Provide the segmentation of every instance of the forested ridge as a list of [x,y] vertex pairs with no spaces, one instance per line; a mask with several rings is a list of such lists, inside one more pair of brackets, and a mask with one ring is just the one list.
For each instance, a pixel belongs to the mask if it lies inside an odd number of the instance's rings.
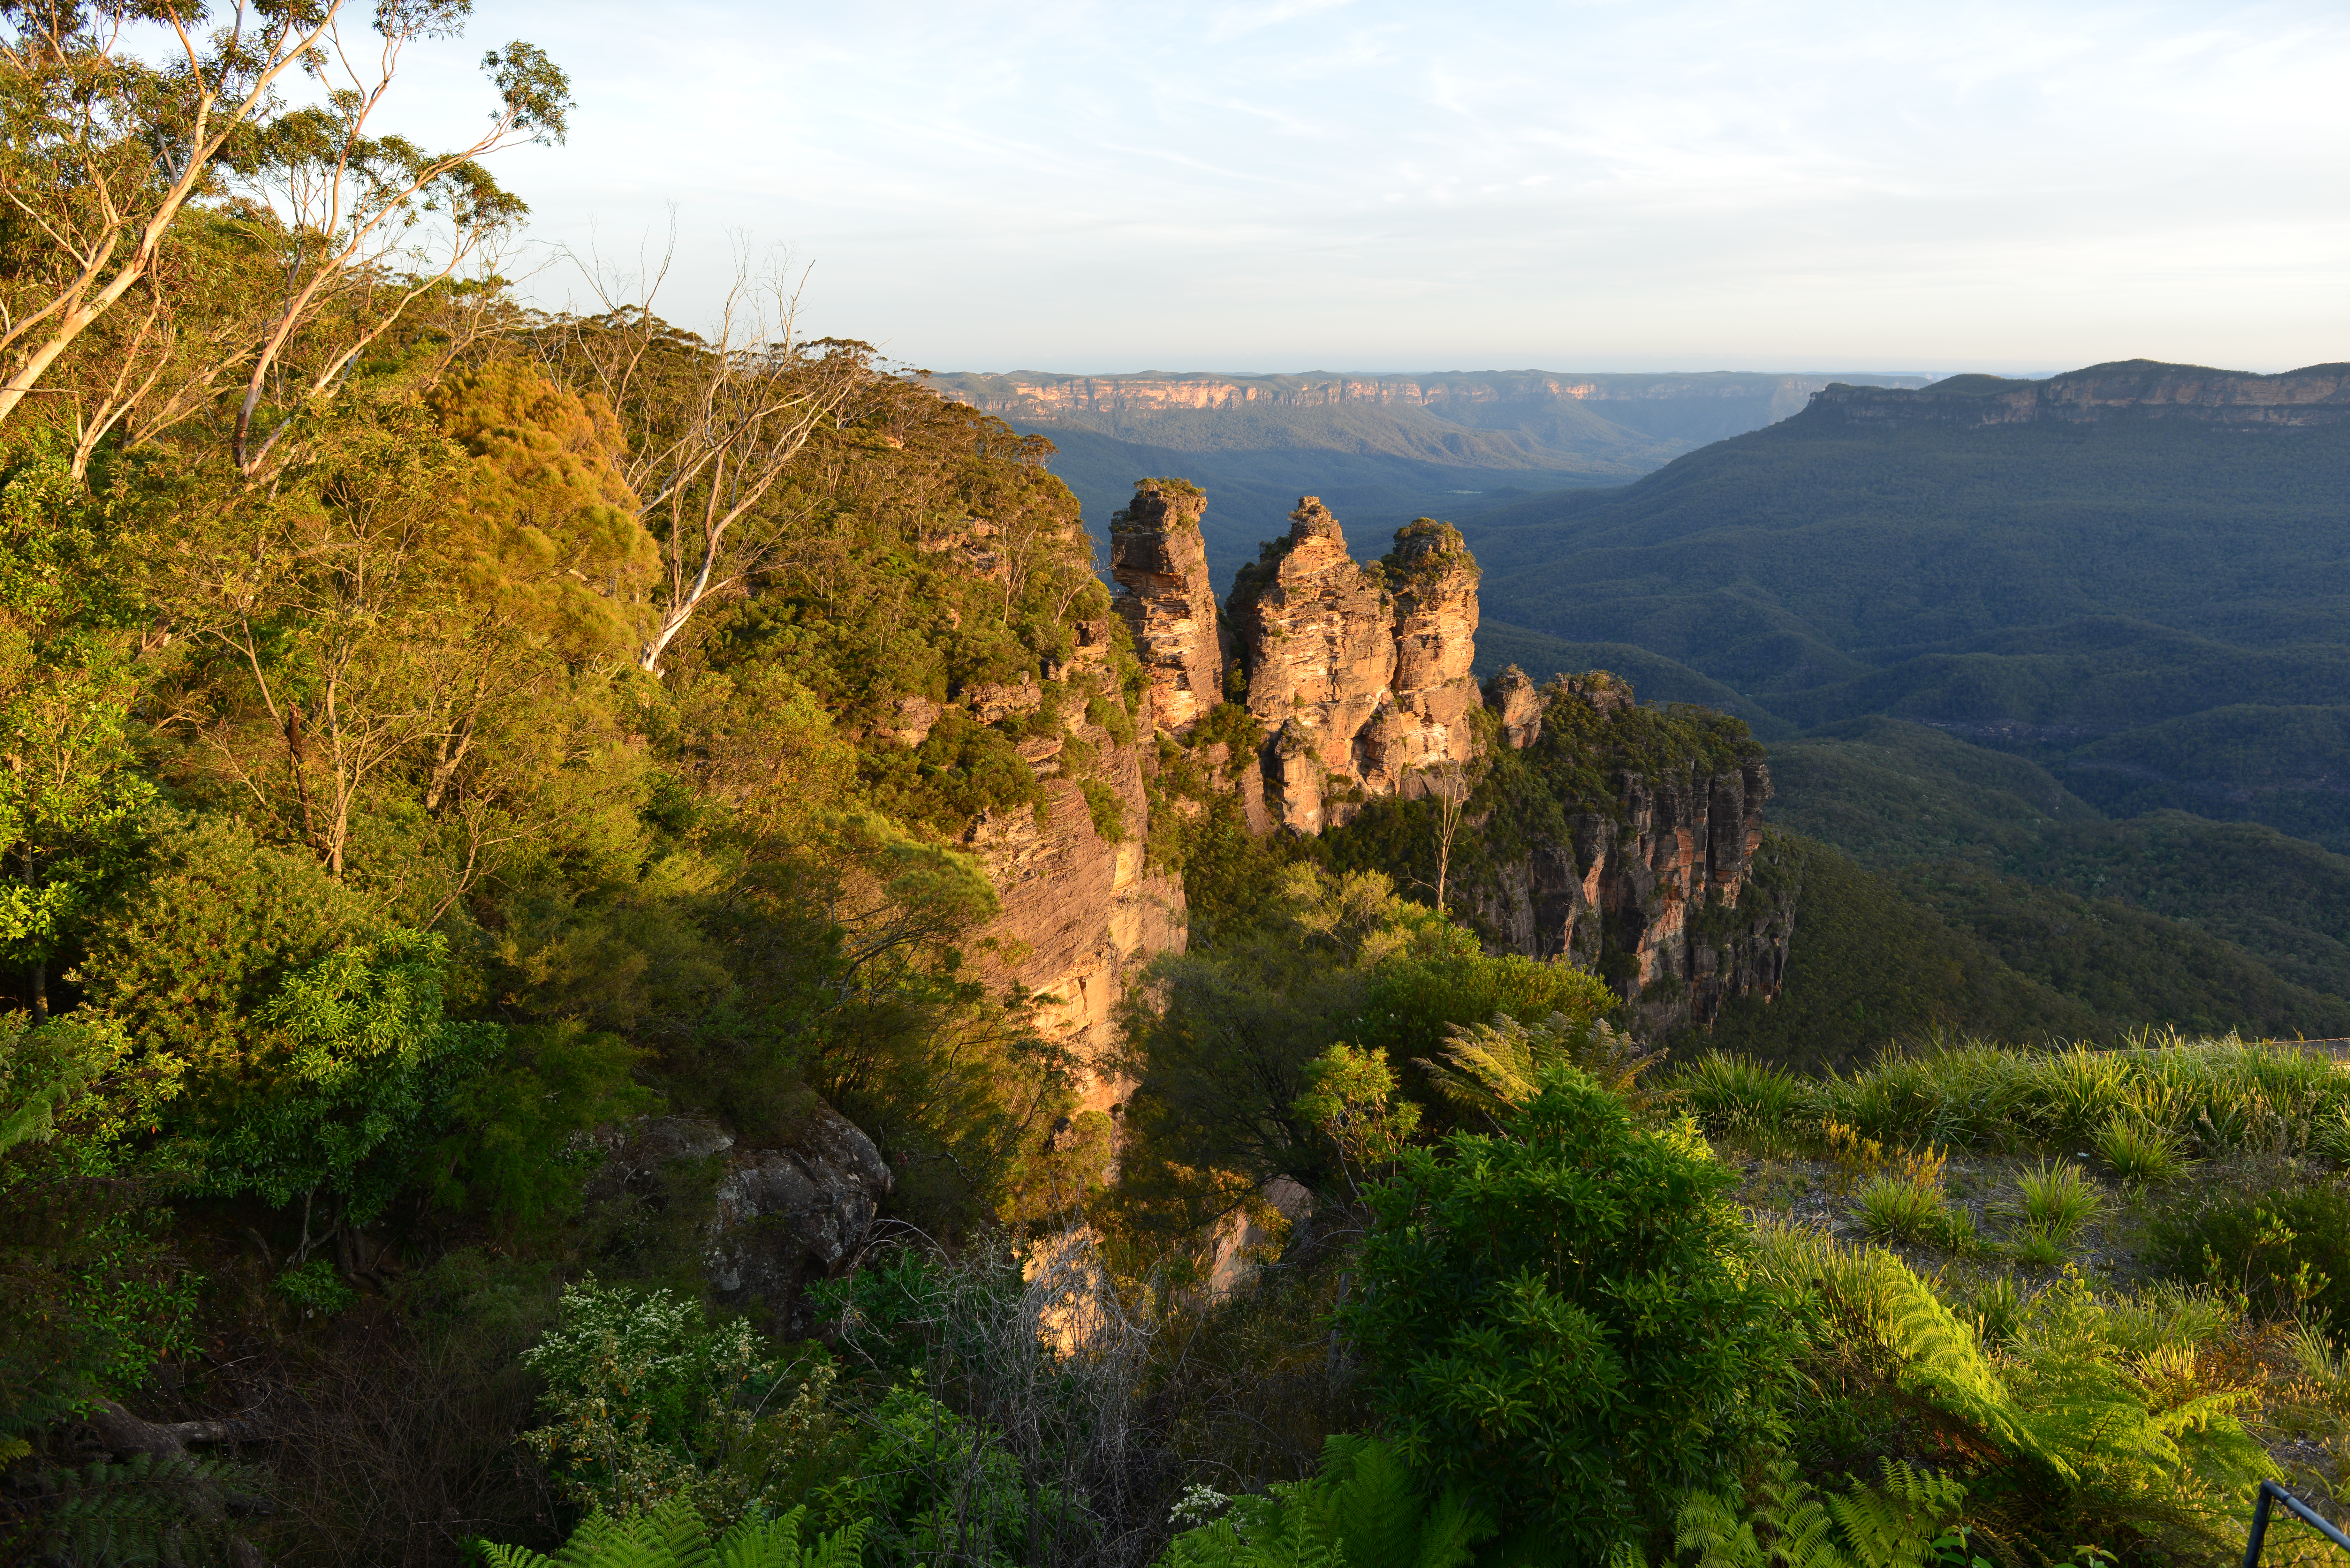
[[[607,274],[589,314],[528,309],[494,265],[527,213],[484,161],[577,115],[558,66],[524,42],[486,54],[490,131],[444,157],[385,126],[401,46],[463,22],[457,4],[347,13],[321,2],[190,17],[182,59],[130,58],[108,8],[6,5],[0,293],[0,1554],[42,1563],[1081,1564],[2187,1564],[2239,1552],[2254,1483],[2274,1475],[2330,1499],[2350,1443],[2350,1084],[2319,1056],[2145,1029],[2126,1048],[2039,993],[2018,992],[2011,1045],[1958,1037],[1931,985],[1991,974],[1942,928],[1887,923],[1773,844],[1736,904],[1675,913],[1727,929],[1795,886],[1929,1002],[1860,1033],[1882,1060],[1813,1075],[1844,1034],[1773,1061],[1638,1037],[1638,978],[1507,951],[1471,887],[1647,784],[1760,765],[1738,718],[1640,707],[1596,675],[1545,687],[1543,737],[1481,757],[1317,838],[1251,832],[1236,776],[1264,738],[1232,691],[1185,736],[1151,732],[1147,679],[1045,442],[927,390],[858,341],[796,337],[788,293],[748,274],[723,319],[690,329]],[[1189,943],[1141,944],[1098,1059],[1021,975],[1033,944],[1006,921],[1007,862],[1075,846],[1118,886],[1180,888]],[[2217,905],[2210,947],[2301,940]],[[1831,969],[1803,1005],[1846,1017]],[[292,108],[306,59],[332,90]]]

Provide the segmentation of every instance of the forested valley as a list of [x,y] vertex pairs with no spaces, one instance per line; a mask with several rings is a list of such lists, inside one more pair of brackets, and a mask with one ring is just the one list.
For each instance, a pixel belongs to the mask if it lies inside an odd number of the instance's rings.
[[[523,42],[487,54],[489,129],[442,156],[383,124],[402,47],[464,20],[452,2],[346,13],[321,0],[234,14],[6,5],[0,304],[0,1557],[41,1564],[1068,1565],[1699,1564],[1720,1568],[2205,1563],[2241,1553],[2259,1483],[2282,1479],[2332,1510],[2350,1443],[2350,1077],[2238,1016],[2180,1021],[2019,988],[1934,923],[1892,917],[1763,819],[1771,764],[1746,722],[1586,670],[1471,679],[1479,566],[1458,529],[1422,518],[1367,563],[1311,497],[1217,604],[1189,482],[1140,478],[1100,560],[1046,442],[932,390],[864,342],[796,336],[791,285],[747,270],[723,321],[666,321],[645,279],[585,272],[592,311],[534,309],[504,275],[526,213],[493,160],[579,115],[557,65]],[[1835,986],[1908,975],[1926,1005],[1858,1021]],[[2002,1031],[1963,1033],[1933,986],[2008,997]],[[117,24],[178,19],[184,57],[134,59]],[[2280,1512],[2265,1562],[2316,1561],[2323,1541]]]

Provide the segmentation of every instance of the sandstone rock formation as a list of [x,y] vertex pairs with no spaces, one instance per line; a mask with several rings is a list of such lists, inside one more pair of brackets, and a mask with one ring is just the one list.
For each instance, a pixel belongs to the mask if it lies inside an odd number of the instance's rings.
[[1471,759],[1478,742],[1467,717],[1479,704],[1471,668],[1477,621],[1476,566],[1455,528],[1423,519],[1398,532],[1395,547],[1378,567],[1362,566],[1348,556],[1340,525],[1317,497],[1302,497],[1286,538],[1266,545],[1257,562],[1241,573],[1227,607],[1247,680],[1247,707],[1266,738],[1262,762],[1264,796],[1272,823],[1307,835],[1347,819],[1365,798],[1419,794],[1433,768]]
[[[1479,919],[1514,951],[1565,959],[1596,969],[1633,1003],[1643,1035],[1712,1021],[1733,995],[1775,996],[1783,979],[1794,929],[1791,899],[1749,881],[1772,783],[1758,749],[1716,770],[1696,751],[1662,754],[1651,771],[1636,771],[1620,761],[1631,751],[1610,733],[1637,718],[1630,685],[1605,672],[1559,677],[1534,694],[1523,672],[1512,670],[1492,682],[1486,700],[1499,711],[1509,742],[1555,771],[1598,756],[1619,758],[1608,770],[1611,799],[1583,802],[1566,813],[1566,837],[1538,839],[1500,862],[1495,880],[1469,888]],[[1575,753],[1545,756],[1538,746],[1546,729],[1551,752]],[[1570,703],[1589,711],[1580,722],[1565,709]],[[1528,713],[1529,696],[1538,697],[1541,711]]]
[[1483,694],[1485,702],[1498,716],[1503,743],[1521,751],[1540,737],[1542,702],[1535,683],[1518,665],[1509,665],[1486,686]]
[[1478,570],[1457,528],[1422,518],[1397,533],[1395,547],[1381,562],[1393,601],[1396,660],[1386,701],[1356,744],[1354,773],[1367,795],[1414,794],[1431,769],[1472,760],[1479,741],[1467,718],[1481,703],[1471,670],[1478,618]]
[[970,840],[998,889],[1002,913],[980,936],[990,971],[1016,982],[1036,999],[1039,1027],[1087,1064],[1078,1109],[1110,1109],[1132,1088],[1107,1065],[1116,1047],[1115,1009],[1135,977],[1155,954],[1185,947],[1187,915],[1180,879],[1146,867],[1147,803],[1135,746],[1103,747],[1100,769],[1125,812],[1125,830],[1117,843],[1100,835],[1079,782],[1049,778],[1043,822],[1024,808],[983,818]]
[[[1182,950],[1186,938],[1186,907],[1180,879],[1146,867],[1149,804],[1142,777],[1149,728],[1125,740],[1077,713],[1065,717],[1068,736],[1093,755],[1089,779],[1064,776],[1059,741],[1036,735],[1020,742],[1020,753],[1044,784],[1043,814],[1024,807],[982,816],[968,836],[999,894],[1000,916],[977,937],[982,971],[1022,988],[1036,999],[1038,1025],[1088,1066],[1078,1109],[1109,1109],[1131,1088],[1107,1066],[1116,1044],[1113,1013],[1132,977],[1159,951]],[[1078,684],[1105,685],[1111,641],[1108,623],[1079,622],[1075,653],[1053,676]],[[1088,782],[1116,804],[1107,836],[1086,791]]]
[[1266,736],[1266,803],[1275,823],[1298,833],[1315,834],[1325,824],[1325,794],[1357,782],[1356,741],[1382,705],[1391,701],[1390,683],[1396,666],[1392,601],[1380,573],[1351,559],[1338,522],[1316,497],[1302,497],[1287,537],[1266,545],[1259,559],[1239,575],[1227,607],[1248,679],[1247,708]]
[[1230,658],[1200,530],[1206,495],[1180,480],[1139,481],[1131,504],[1112,517],[1110,566],[1118,589],[1112,603],[1130,628],[1136,654],[1149,676],[1152,715],[1157,731],[1180,737],[1222,699],[1223,680]]

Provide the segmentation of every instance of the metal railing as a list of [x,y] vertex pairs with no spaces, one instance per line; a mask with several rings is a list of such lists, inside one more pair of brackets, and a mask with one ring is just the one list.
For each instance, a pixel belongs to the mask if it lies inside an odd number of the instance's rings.
[[2339,1548],[2350,1552],[2350,1536],[2272,1480],[2261,1482],[2242,1568],[2258,1568],[2269,1520],[2272,1501],[2281,1502],[2295,1516],[2316,1530]]

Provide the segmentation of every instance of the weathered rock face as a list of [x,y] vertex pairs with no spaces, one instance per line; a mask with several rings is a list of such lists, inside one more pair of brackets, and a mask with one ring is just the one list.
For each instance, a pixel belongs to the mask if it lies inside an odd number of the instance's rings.
[[882,1199],[892,1190],[893,1178],[869,1137],[827,1105],[818,1100],[782,1147],[739,1152],[733,1134],[686,1116],[654,1116],[598,1127],[585,1138],[604,1158],[586,1189],[590,1203],[609,1203],[629,1196],[658,1207],[674,1197],[674,1182],[714,1163],[718,1166],[709,1219],[702,1241],[704,1276],[721,1302],[759,1308],[779,1327],[795,1334],[806,1332],[801,1299],[806,1285],[850,1267],[868,1237]]
[[1520,751],[1540,737],[1542,702],[1535,683],[1519,666],[1513,664],[1505,668],[1484,690],[1484,701],[1499,719],[1502,743]]
[[1157,731],[1180,737],[1222,699],[1224,673],[1231,660],[1199,526],[1207,498],[1197,489],[1175,481],[1142,481],[1130,505],[1112,517],[1110,563],[1118,590],[1112,603],[1129,626],[1136,652],[1149,677],[1152,716]]
[[1266,736],[1265,797],[1274,823],[1296,832],[1315,834],[1325,825],[1325,794],[1357,777],[1356,741],[1382,705],[1391,701],[1390,684],[1397,662],[1392,601],[1380,574],[1350,558],[1339,524],[1316,497],[1302,497],[1286,539],[1267,545],[1259,560],[1241,574],[1227,606],[1248,677],[1247,706]]
[[1292,530],[1241,575],[1227,607],[1247,677],[1249,709],[1267,738],[1262,763],[1265,801],[1273,824],[1308,835],[1346,820],[1365,798],[1417,794],[1435,768],[1473,758],[1478,742],[1468,717],[1479,705],[1473,677],[1477,568],[1455,528],[1423,519],[1398,532],[1395,547],[1378,567],[1363,567],[1349,557],[1338,522],[1315,497],[1305,497],[1292,515]]
[[2166,418],[2235,425],[2300,426],[2350,421],[2350,365],[2321,365],[2268,377],[2135,359],[2096,366],[2036,381],[1973,375],[1954,377],[1915,391],[1833,384],[1813,395],[1807,416],[1865,424],[1929,423],[1989,426],[2050,421],[2081,423],[2116,418]]
[[720,1301],[732,1304],[758,1301],[786,1321],[795,1314],[800,1288],[807,1280],[828,1277],[856,1261],[894,1180],[869,1137],[821,1102],[785,1147],[736,1156],[718,1186],[704,1272]]
[[1554,757],[1536,752],[1536,764],[1554,774],[1603,758],[1612,798],[1565,803],[1566,837],[1534,836],[1498,861],[1494,877],[1467,889],[1479,918],[1513,950],[1534,957],[1561,957],[1596,970],[1633,1003],[1644,1035],[1712,1021],[1733,995],[1775,997],[1783,981],[1793,931],[1793,903],[1749,881],[1771,784],[1761,754],[1725,757],[1697,748],[1643,747],[1658,760],[1648,772],[1623,765],[1631,725],[1641,723],[1628,685],[1603,672],[1557,679],[1540,691],[1541,713],[1525,713],[1530,680],[1498,677],[1486,691],[1516,750],[1537,746],[1545,731]]
[[1395,547],[1381,563],[1393,600],[1396,658],[1388,697],[1355,744],[1354,773],[1367,795],[1412,794],[1432,769],[1473,759],[1479,740],[1467,717],[1481,704],[1471,670],[1478,618],[1478,570],[1457,529],[1424,518],[1398,532]]
[[[1114,1011],[1135,974],[1159,952],[1184,948],[1187,917],[1180,878],[1149,869],[1145,860],[1149,806],[1142,770],[1149,733],[1146,725],[1128,741],[1079,716],[1067,721],[1068,737],[1092,752],[1091,780],[1116,802],[1115,823],[1097,823],[1083,782],[1063,774],[1060,742],[1043,736],[1020,742],[1021,756],[1042,781],[1046,803],[1042,817],[1025,807],[983,815],[968,836],[1000,895],[1001,912],[976,942],[983,970],[998,980],[1014,981],[1037,999],[1037,1023],[1057,1043],[1069,1046],[1088,1068],[1081,1083],[1079,1109],[1109,1109],[1131,1089],[1108,1065],[1116,1045]],[[1055,678],[1081,680],[1107,663],[1110,627],[1079,622],[1076,650]]]
[[1047,1036],[1072,1048],[1085,1067],[1078,1108],[1107,1110],[1132,1089],[1109,1065],[1117,1043],[1114,1010],[1140,970],[1159,951],[1181,951],[1186,940],[1186,909],[1180,879],[1145,867],[1147,806],[1137,748],[1111,744],[1102,748],[1100,770],[1124,808],[1126,828],[1116,844],[1101,836],[1082,787],[1072,780],[1048,779],[1044,822],[1024,808],[983,819],[970,840],[999,890],[1001,915],[981,936],[993,946],[986,966],[1017,982],[1037,999],[1037,1021]]

